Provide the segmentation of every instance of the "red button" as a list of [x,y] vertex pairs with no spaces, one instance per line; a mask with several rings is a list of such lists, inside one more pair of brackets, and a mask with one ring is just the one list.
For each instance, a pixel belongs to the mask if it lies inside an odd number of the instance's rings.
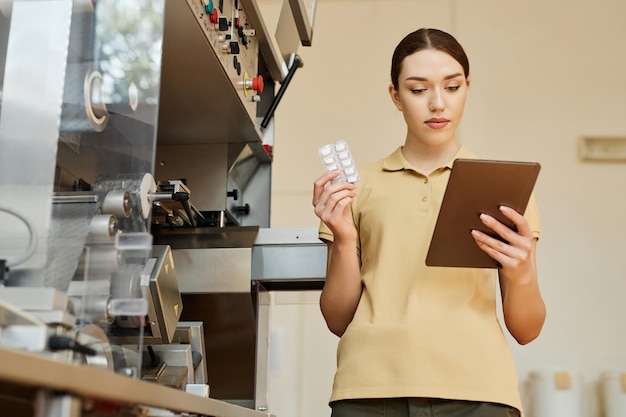
[[264,89],[264,81],[262,76],[257,76],[252,79],[252,89],[259,93],[262,93]]

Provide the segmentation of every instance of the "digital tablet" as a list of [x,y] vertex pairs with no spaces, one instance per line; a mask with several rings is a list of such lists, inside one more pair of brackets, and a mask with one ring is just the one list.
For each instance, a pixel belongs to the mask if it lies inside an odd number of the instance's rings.
[[516,229],[514,224],[500,212],[499,207],[503,205],[513,208],[522,215],[525,211],[540,170],[540,163],[473,159],[455,159],[446,188],[426,259],[427,266],[453,267],[492,268],[501,267],[498,263],[479,248],[471,235],[471,230],[475,229],[502,240],[497,234],[483,224],[479,217],[481,213],[487,213],[512,229]]

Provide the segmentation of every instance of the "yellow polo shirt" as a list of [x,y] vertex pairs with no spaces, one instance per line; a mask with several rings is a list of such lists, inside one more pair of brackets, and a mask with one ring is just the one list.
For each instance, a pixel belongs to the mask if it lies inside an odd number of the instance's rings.
[[[455,156],[444,166],[425,176],[413,169],[399,148],[388,157],[359,169],[361,180],[351,209],[359,237],[357,251],[360,255],[363,292],[353,319],[338,344],[337,367],[330,402],[343,399],[367,398],[422,397],[454,399],[503,403],[522,410],[514,359],[496,314],[496,291],[497,269],[427,267],[425,259],[454,158],[477,158],[463,146]],[[539,237],[539,216],[535,201],[531,199],[525,214],[535,236]],[[321,239],[332,241],[334,236],[322,222],[319,234]]]

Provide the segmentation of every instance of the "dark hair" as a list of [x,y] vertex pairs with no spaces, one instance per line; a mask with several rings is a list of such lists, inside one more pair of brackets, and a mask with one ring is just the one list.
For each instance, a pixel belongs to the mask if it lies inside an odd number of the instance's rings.
[[466,78],[469,76],[469,61],[463,48],[453,36],[441,30],[429,28],[422,28],[409,34],[402,39],[394,51],[392,59],[391,72],[391,80],[395,89],[398,90],[399,84],[399,77],[404,59],[408,56],[423,49],[434,49],[444,52],[448,54],[461,64],[464,70],[464,74]]

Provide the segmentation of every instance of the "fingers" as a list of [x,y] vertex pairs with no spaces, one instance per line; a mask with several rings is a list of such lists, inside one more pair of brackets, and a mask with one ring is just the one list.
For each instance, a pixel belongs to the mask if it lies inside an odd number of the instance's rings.
[[353,184],[344,181],[333,184],[330,182],[341,174],[337,171],[328,171],[314,181],[313,197],[312,202],[313,206],[318,206],[321,204],[325,205],[330,197],[335,193],[347,190],[353,190],[357,187]]
[[321,196],[325,189],[327,184],[333,179],[340,175],[338,171],[329,171],[324,174],[314,181],[314,185],[313,200],[312,199],[313,207],[317,205]]
[[525,218],[521,214],[510,208],[505,206],[501,206],[500,209],[504,216],[513,222],[516,230],[513,229],[497,220],[493,217],[483,213],[480,216],[481,221],[488,227],[500,236],[504,240],[514,245],[519,241],[525,238],[532,238],[532,232]]
[[326,223],[331,222],[333,217],[337,215],[341,216],[346,208],[348,208],[352,202],[356,194],[354,189],[354,185],[348,184],[344,186],[336,187],[330,187],[321,194],[317,203],[314,207],[315,214]]
[[354,228],[350,206],[356,194],[356,185],[348,182],[339,182],[334,184],[330,184],[331,180],[337,177],[338,172],[328,172],[318,178],[314,183],[314,190],[312,202],[316,216],[322,220],[331,230],[335,235],[345,233],[352,232]]
[[[517,229],[517,234],[530,237],[532,236],[532,232],[529,225],[524,216],[519,213],[515,210],[509,207],[505,206],[500,206],[499,208],[502,213],[510,220],[514,223]],[[509,228],[505,226],[507,230],[511,230]]]
[[478,246],[487,254],[498,261],[503,267],[510,266],[515,266],[525,262],[531,255],[533,238],[531,230],[525,218],[514,210],[504,206],[499,209],[508,219],[512,221],[517,229],[517,231],[513,230],[487,214],[481,214],[480,218],[483,223],[501,237],[505,242],[490,236],[477,230],[473,230],[472,234]]
[[349,190],[353,191],[356,187],[356,185],[348,182],[339,182],[335,184],[330,184],[330,182],[340,174],[336,171],[330,171],[321,176],[316,180],[314,182],[314,189],[312,203],[316,208],[321,203],[325,205],[330,197],[335,193],[345,190]]

